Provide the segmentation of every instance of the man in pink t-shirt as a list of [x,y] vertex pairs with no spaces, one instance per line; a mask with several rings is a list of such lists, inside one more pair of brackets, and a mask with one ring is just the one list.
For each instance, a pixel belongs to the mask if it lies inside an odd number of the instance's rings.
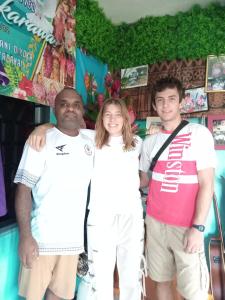
[[185,299],[198,300],[207,300],[208,284],[208,273],[204,250],[204,226],[211,203],[213,193],[214,171],[216,159],[212,135],[206,127],[198,124],[188,124],[182,129],[167,147],[160,156],[149,179],[148,172],[153,158],[169,136],[180,123],[181,119],[180,111],[181,103],[184,98],[184,90],[180,81],[175,78],[169,77],[158,80],[152,90],[152,98],[153,106],[162,121],[162,130],[146,138],[144,142],[140,161],[141,179],[141,187],[149,185],[149,192],[147,200],[147,208],[146,225],[147,231],[146,252],[150,278],[157,282],[157,295],[159,300],[173,300],[171,284],[176,274],[177,280],[177,288],[179,292]]

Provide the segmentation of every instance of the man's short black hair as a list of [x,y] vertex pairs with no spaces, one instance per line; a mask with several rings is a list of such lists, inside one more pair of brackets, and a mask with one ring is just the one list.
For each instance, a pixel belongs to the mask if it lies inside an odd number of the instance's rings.
[[156,105],[155,104],[155,97],[157,92],[161,92],[168,88],[172,88],[170,89],[176,88],[179,94],[179,102],[181,102],[184,97],[184,89],[182,84],[181,81],[174,77],[165,77],[158,80],[157,80],[152,89],[151,94],[152,104]]
[[73,88],[68,86],[65,86],[56,96],[57,100],[65,91],[71,91],[75,93],[75,94],[81,98],[82,104],[83,102],[82,96],[76,91],[77,90]]

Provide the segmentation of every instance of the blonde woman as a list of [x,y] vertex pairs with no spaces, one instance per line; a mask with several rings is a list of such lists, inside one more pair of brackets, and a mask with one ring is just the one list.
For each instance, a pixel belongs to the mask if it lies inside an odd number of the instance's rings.
[[139,155],[141,146],[141,142],[140,138],[133,136],[126,107],[122,100],[113,99],[109,99],[104,102],[97,119],[96,128],[95,145],[96,143],[95,155],[94,172],[91,183],[91,193],[89,207],[89,215],[87,224],[88,238],[88,254],[91,262],[90,267],[91,276],[96,290],[97,300],[113,300],[113,272],[116,262],[119,274],[120,296],[120,300],[139,300],[141,296],[140,284],[139,279],[140,261],[143,249],[143,214],[141,200],[139,190]]

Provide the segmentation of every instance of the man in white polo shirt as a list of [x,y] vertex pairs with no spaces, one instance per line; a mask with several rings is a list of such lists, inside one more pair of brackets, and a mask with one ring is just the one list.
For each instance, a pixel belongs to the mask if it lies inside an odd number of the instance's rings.
[[56,127],[49,129],[47,133],[45,145],[39,153],[26,144],[15,178],[17,184],[16,203],[16,212],[20,235],[19,248],[19,253],[22,265],[20,275],[19,294],[29,300],[42,300],[45,295],[45,300],[73,299],[74,295],[77,264],[79,254],[84,251],[83,238],[84,220],[88,187],[92,171],[94,150],[92,141],[80,132],[84,111],[81,97],[76,91],[70,88],[66,88],[57,95],[55,102],[55,113],[57,121]]

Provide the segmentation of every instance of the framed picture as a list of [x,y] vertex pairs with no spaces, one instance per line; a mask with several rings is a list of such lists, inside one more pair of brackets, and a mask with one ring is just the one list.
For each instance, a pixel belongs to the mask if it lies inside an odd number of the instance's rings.
[[204,89],[204,87],[198,87],[194,88],[185,90],[185,95],[184,99],[182,103],[181,113],[191,113],[196,112],[207,111],[208,109],[208,101],[207,94]]
[[134,68],[121,69],[121,88],[124,89],[138,87],[142,86],[146,86],[148,82],[148,65],[140,65],[142,66],[132,67]]
[[146,120],[146,124],[147,134],[153,134],[159,131],[160,130],[162,125],[161,124],[161,119],[158,117],[147,117]]
[[224,150],[225,148],[225,115],[208,115],[208,127],[209,129],[212,133],[214,140],[215,145],[215,149],[222,150]]
[[207,58],[206,77],[206,82],[205,91],[208,92],[224,92],[225,90],[225,54],[223,55],[215,56],[210,54]]

